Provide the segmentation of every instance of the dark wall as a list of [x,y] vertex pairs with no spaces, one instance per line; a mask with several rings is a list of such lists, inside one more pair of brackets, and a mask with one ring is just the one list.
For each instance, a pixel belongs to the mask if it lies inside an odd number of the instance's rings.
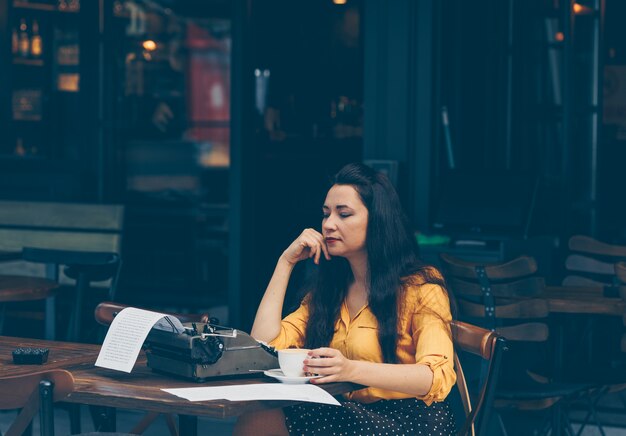
[[429,192],[432,164],[432,145],[437,126],[432,107],[436,91],[434,78],[436,49],[435,29],[437,18],[437,3],[430,0],[402,0],[391,2],[372,1],[366,1],[364,9],[365,83],[364,112],[364,159],[392,159],[399,163],[398,190],[403,204],[416,228],[423,231],[428,229]]
[[[359,1],[347,6],[337,6],[330,2],[292,2],[283,0],[237,1],[233,38],[233,101],[232,108],[230,250],[229,303],[233,325],[245,329],[250,329],[256,309],[282,251],[307,227],[321,228],[321,209],[330,176],[346,163],[362,160],[362,139],[359,132],[359,109],[362,102],[362,48],[358,31]],[[258,90],[253,74],[256,69],[269,72],[269,86],[265,111],[257,111],[255,97]],[[290,284],[288,300],[292,300],[303,276],[298,271]],[[340,118],[338,104],[342,98],[350,101],[350,113]]]

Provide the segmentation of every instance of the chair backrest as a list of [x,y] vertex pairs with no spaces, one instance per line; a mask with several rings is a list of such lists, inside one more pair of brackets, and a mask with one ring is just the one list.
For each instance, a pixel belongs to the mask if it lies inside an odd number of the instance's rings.
[[40,411],[41,429],[41,435],[54,435],[52,403],[66,398],[74,389],[74,380],[71,374],[64,370],[57,369],[28,374],[0,378],[0,410],[22,409],[4,436],[20,436],[31,422],[36,413]]
[[570,253],[565,260],[565,268],[567,272],[562,282],[563,286],[597,288],[599,292],[626,293],[626,286],[620,287],[615,273],[614,264],[619,261],[626,260],[626,246],[613,245],[602,242],[588,236],[580,235],[574,235],[569,239],[568,246]]
[[[33,202],[0,201],[0,250],[9,251],[21,251],[24,247],[85,252],[107,252],[120,254],[124,209],[121,205]],[[45,265],[21,261],[0,263],[0,274],[17,274],[52,278],[45,272]]]
[[[109,326],[112,322],[115,316],[122,310],[129,306],[121,304],[107,301],[98,304],[94,312],[95,321],[104,326]],[[183,323],[188,323],[192,322],[205,323],[209,322],[209,314],[191,314],[169,313],[168,311],[167,315],[172,315],[179,319]]]
[[549,314],[548,303],[540,297],[545,287],[544,278],[533,276],[538,267],[532,257],[522,256],[500,264],[487,264],[462,260],[447,254],[441,254],[441,259],[448,286],[457,300],[461,318],[495,331],[508,340],[519,341],[544,342],[548,340],[549,330],[544,321]]
[[[457,387],[460,393],[465,413],[466,419],[459,433],[461,436],[477,434],[481,435],[486,434],[486,429],[495,394],[501,359],[501,353],[506,350],[506,341],[496,333],[461,321],[454,320],[451,324],[451,329],[455,347],[455,367],[457,375]],[[472,402],[469,393],[468,382],[458,355],[459,350],[480,357],[487,365],[487,370],[483,373],[484,379],[480,381],[479,393]]]

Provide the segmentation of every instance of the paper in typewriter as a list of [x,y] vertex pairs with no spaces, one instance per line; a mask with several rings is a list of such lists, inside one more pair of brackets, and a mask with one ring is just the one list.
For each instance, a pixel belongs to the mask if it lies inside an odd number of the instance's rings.
[[102,346],[95,365],[101,367],[130,373],[137,359],[138,355],[145,340],[152,327],[163,330],[179,333],[184,331],[183,325],[176,317],[166,314],[128,307],[118,313],[110,326]]

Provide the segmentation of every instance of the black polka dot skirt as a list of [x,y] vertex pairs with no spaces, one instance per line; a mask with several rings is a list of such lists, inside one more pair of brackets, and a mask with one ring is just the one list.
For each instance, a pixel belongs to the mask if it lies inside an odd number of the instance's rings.
[[287,427],[290,435],[435,435],[454,435],[456,428],[453,415],[446,401],[426,406],[423,401],[412,398],[397,400],[382,400],[368,404],[349,401],[342,401],[342,407],[323,404],[311,403],[304,403],[284,408]]

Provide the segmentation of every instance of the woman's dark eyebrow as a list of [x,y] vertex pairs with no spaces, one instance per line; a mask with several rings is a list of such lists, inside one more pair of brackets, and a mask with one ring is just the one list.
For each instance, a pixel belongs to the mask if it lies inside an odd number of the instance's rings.
[[[350,206],[346,205],[344,205],[340,204],[340,205],[335,206],[335,209],[352,209]],[[328,207],[330,206],[324,205],[322,207],[323,210],[329,210],[332,208]]]

